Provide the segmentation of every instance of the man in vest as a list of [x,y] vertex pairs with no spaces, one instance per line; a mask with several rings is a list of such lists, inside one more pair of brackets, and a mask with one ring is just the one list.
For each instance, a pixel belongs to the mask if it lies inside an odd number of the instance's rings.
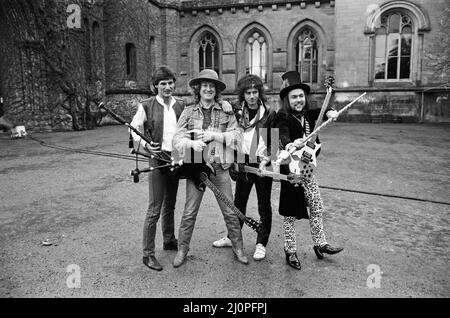
[[[150,152],[163,151],[170,155],[172,151],[172,140],[177,128],[177,122],[184,108],[184,103],[172,96],[175,90],[176,77],[173,71],[165,66],[157,68],[153,76],[153,84],[157,95],[141,102],[133,119],[131,125],[146,135],[152,141],[150,145],[132,132],[133,140],[142,148]],[[155,256],[155,240],[157,224],[160,216],[163,236],[163,250],[177,250],[178,243],[174,233],[174,213],[179,182],[178,178],[167,169],[156,169],[149,174],[149,203],[144,223],[143,234],[143,262],[147,267],[160,272],[163,268]],[[150,166],[156,167],[163,164],[155,159],[150,159]]]

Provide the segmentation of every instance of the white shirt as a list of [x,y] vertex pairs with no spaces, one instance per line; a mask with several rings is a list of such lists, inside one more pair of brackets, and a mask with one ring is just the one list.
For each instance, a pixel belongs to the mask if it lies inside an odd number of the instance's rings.
[[[156,99],[160,106],[164,108],[164,123],[163,138],[161,146],[161,149],[167,151],[173,151],[172,142],[173,137],[176,132],[177,123],[176,114],[173,107],[176,102],[175,98],[171,96],[170,105],[166,105],[163,100],[160,96],[156,96]],[[134,116],[132,121],[130,124],[144,134],[144,124],[147,120],[146,113],[141,103],[139,103],[137,112]],[[133,132],[132,131],[132,135],[135,142],[139,143],[141,148],[145,147],[146,143],[145,141],[141,139],[138,135]]]
[[177,129],[177,123],[176,114],[173,107],[176,102],[175,98],[171,97],[170,105],[166,105],[161,97],[156,96],[156,100],[164,107],[164,122],[163,137],[161,147],[162,150],[171,152],[173,149],[172,145],[172,141]]

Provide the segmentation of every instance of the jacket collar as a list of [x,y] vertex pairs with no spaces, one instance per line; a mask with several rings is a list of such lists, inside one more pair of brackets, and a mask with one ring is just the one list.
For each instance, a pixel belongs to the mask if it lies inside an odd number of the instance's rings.
[[[222,110],[222,108],[220,104],[216,102],[214,102],[213,106],[211,108],[213,109]],[[195,110],[198,110],[202,108],[202,104],[200,102],[196,104],[195,105],[193,109]]]
[[[167,105],[164,102],[163,98],[162,98],[158,95],[156,95],[156,99],[161,106]],[[169,107],[172,108],[176,102],[176,100],[172,95],[171,98]]]

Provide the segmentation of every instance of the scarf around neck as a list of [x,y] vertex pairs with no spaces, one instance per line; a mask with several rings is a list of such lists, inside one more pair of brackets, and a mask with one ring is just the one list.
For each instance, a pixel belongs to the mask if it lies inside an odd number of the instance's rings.
[[239,123],[243,128],[245,130],[246,130],[255,126],[261,119],[261,115],[262,107],[266,112],[266,108],[264,104],[260,99],[258,102],[258,107],[257,112],[255,116],[251,121],[249,118],[249,108],[245,100],[242,104],[242,112],[241,117]]

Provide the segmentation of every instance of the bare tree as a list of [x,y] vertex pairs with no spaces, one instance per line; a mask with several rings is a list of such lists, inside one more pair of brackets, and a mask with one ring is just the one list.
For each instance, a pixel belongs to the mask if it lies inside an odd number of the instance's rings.
[[[1,46],[3,51],[9,51],[9,57],[19,54],[24,50],[32,50],[33,56],[37,56],[44,62],[42,75],[48,79],[48,90],[51,91],[45,106],[50,113],[54,115],[55,108],[60,107],[65,108],[72,118],[72,126],[74,130],[90,129],[94,127],[95,122],[90,110],[90,105],[95,95],[89,85],[85,72],[90,71],[85,69],[85,58],[83,42],[84,33],[67,27],[67,12],[68,1],[54,0],[0,0],[0,15],[6,28],[5,33],[7,37]],[[82,6],[81,0],[71,0],[70,3]],[[33,76],[33,74],[22,74],[22,76]],[[19,70],[8,70],[14,72]],[[33,64],[33,61],[26,61]],[[37,85],[35,82],[30,85]]]
[[[155,50],[150,51],[151,43],[159,43],[161,33],[159,8],[149,4],[148,0],[0,0],[0,33],[4,39],[0,44],[0,53],[11,59],[20,59],[22,52],[32,52],[32,57],[25,64],[34,64],[35,60],[42,61],[44,71],[18,69],[16,63],[10,62],[0,63],[1,73],[22,77],[21,81],[13,81],[2,79],[3,86],[8,85],[2,91],[19,92],[23,99],[15,98],[14,105],[7,106],[26,112],[35,101],[26,101],[28,95],[23,87],[35,87],[46,86],[48,97],[45,101],[40,103],[51,116],[60,116],[61,109],[65,109],[71,118],[72,130],[92,129],[98,120],[91,111],[91,105],[97,105],[103,98],[105,89],[122,90],[127,82],[124,57],[125,43],[130,42],[135,43],[139,61],[137,83],[137,92],[149,91],[152,71],[155,61]],[[84,25],[84,14],[82,28],[69,28],[67,22],[69,5],[79,6],[85,13],[95,8],[104,13],[103,29],[106,35],[100,39],[89,39],[92,30]],[[104,49],[106,36],[108,43],[108,54],[101,54],[102,66],[104,63],[111,86],[107,87],[106,76],[98,76],[90,60],[95,54],[86,50],[96,50],[96,45],[90,46],[92,41],[101,41]],[[133,95],[124,101],[115,103],[128,105]],[[46,78],[45,86],[39,83],[39,78]],[[131,86],[128,93],[133,93]]]

